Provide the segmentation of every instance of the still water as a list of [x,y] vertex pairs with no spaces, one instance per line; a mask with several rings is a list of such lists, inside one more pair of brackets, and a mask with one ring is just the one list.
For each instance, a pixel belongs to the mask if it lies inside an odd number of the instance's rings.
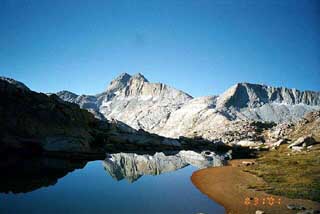
[[19,160],[19,158],[1,164],[0,207],[0,213],[118,213],[126,213],[130,214],[139,213],[217,213],[224,213],[224,208],[217,204],[199,191],[192,183],[190,179],[193,172],[201,168],[224,165],[223,157],[205,157],[199,153],[189,152],[180,153],[173,155],[166,155],[159,153],[152,155],[139,155],[131,153],[120,153],[107,155],[106,160],[100,161],[83,162],[48,158]]

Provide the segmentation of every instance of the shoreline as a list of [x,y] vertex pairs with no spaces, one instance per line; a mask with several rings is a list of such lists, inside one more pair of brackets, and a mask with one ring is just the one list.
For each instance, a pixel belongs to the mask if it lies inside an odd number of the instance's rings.
[[[320,203],[308,200],[298,199],[291,199],[284,197],[265,193],[264,191],[259,191],[247,188],[250,186],[261,186],[267,184],[262,179],[252,174],[243,171],[243,166],[238,165],[243,161],[247,161],[244,159],[240,159],[238,160],[232,160],[228,166],[216,167],[198,170],[192,174],[191,179],[192,183],[204,194],[217,203],[223,206],[228,214],[253,214],[258,210],[260,210],[267,214],[270,213],[278,213],[291,214],[299,212],[299,210],[291,210],[286,207],[290,204],[302,205],[307,209],[319,210],[320,206]],[[252,162],[254,159],[250,159]]]

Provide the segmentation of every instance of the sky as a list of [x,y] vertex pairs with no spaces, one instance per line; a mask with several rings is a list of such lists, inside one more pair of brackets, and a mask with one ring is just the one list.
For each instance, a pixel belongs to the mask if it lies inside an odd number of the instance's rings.
[[0,0],[0,76],[7,76],[23,82],[33,90],[41,92],[56,92],[62,90],[68,90],[80,94],[96,94],[105,90],[110,81],[123,72],[131,74],[141,72],[150,82],[161,82],[182,90],[194,96],[216,95],[221,93],[231,86],[239,82],[246,82],[288,87],[303,90],[320,90],[320,1],[302,0],[226,0],[222,1],[212,0],[158,0],[125,1],[117,0]]

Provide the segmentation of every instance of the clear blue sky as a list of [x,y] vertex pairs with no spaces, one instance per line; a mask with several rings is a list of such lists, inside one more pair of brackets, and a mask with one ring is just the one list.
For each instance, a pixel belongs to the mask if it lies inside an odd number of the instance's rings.
[[305,90],[320,90],[320,1],[298,0],[256,0],[228,0],[224,1],[204,0],[155,1],[151,0],[132,1],[82,0],[0,0],[0,75],[8,76],[24,82],[33,90],[45,92],[54,92],[65,89],[81,94],[94,94],[102,91],[112,79],[122,72],[134,73],[141,72],[151,81],[165,83],[187,92],[194,96],[218,94],[237,82],[262,83],[277,86],[283,86]]

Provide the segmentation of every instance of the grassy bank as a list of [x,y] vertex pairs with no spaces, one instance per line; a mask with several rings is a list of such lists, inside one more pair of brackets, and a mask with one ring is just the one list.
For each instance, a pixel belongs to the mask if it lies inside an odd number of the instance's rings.
[[290,198],[309,199],[315,201],[320,202],[320,145],[314,146],[313,150],[306,152],[292,153],[287,147],[287,145],[283,145],[277,150],[262,152],[257,159],[257,164],[245,168],[244,170],[262,178],[266,181],[267,185],[261,186],[250,186],[250,188],[266,191],[267,193],[284,196]]

